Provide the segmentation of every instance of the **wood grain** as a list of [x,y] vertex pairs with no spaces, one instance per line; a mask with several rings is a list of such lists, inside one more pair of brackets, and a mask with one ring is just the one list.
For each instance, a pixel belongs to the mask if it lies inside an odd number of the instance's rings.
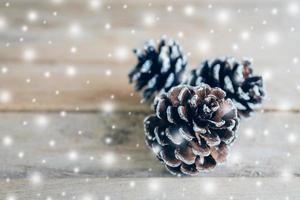
[[[300,147],[298,143],[300,98],[299,85],[299,63],[292,61],[299,56],[299,18],[286,13],[288,2],[278,0],[226,0],[191,0],[187,1],[159,0],[146,1],[132,0],[121,2],[117,0],[103,0],[100,10],[90,10],[87,1],[77,0],[66,0],[60,4],[54,4],[50,1],[20,0],[12,0],[8,8],[0,1],[0,17],[7,19],[7,28],[0,30],[0,69],[7,69],[7,73],[0,73],[0,96],[7,92],[12,96],[10,101],[0,103],[0,138],[4,142],[0,147],[0,199],[48,199],[110,200],[129,199],[149,200],[156,199],[242,199],[285,200],[300,199],[299,188],[300,162],[298,154]],[[132,90],[132,86],[128,84],[127,72],[136,62],[131,50],[136,47],[142,47],[144,41],[150,38],[157,39],[164,34],[177,39],[188,54],[189,64],[188,71],[205,59],[220,56],[253,57],[255,72],[264,76],[268,97],[264,104],[254,117],[241,123],[238,139],[232,147],[230,156],[226,164],[217,167],[215,171],[192,178],[175,178],[170,176],[145,145],[142,121],[146,115],[152,113],[148,104],[139,104],[140,95]],[[230,13],[230,19],[227,24],[220,24],[217,19],[218,12],[224,9]],[[36,51],[36,59],[29,61],[24,60],[23,55],[28,48]],[[70,27],[74,24],[81,26],[82,34],[75,37],[70,35]],[[27,15],[32,9],[39,15],[36,22],[28,22]],[[154,16],[158,19],[152,26],[145,25],[145,16]],[[36,173],[40,174],[42,179],[41,184],[32,184],[31,176]],[[269,33],[278,36],[278,43],[272,45],[267,37]],[[194,7],[194,15],[188,16],[183,13],[187,5]],[[76,69],[76,75],[71,78],[65,71],[71,66]],[[206,52],[200,47],[204,40],[210,44]],[[248,40],[243,40],[240,35],[247,30],[250,36]],[[11,146],[4,145],[8,136],[12,141]],[[278,8],[278,15],[271,14],[272,8]],[[173,12],[166,12],[169,5],[173,6]],[[71,47],[76,47],[77,53],[70,53]],[[25,24],[28,28],[27,33],[21,30]],[[105,30],[106,23],[111,24],[111,29]],[[108,112],[108,107],[112,107],[112,113]],[[127,4],[127,9],[123,9],[123,4]],[[178,36],[181,31],[184,37]],[[45,77],[45,72],[51,76]],[[238,47],[235,51],[233,45]]]
[[[261,199],[267,200],[296,199],[300,198],[298,190],[300,185],[299,178],[293,178],[287,181],[283,181],[279,179],[273,178],[209,178],[201,177],[203,178],[135,178],[125,179],[121,178],[111,179],[96,178],[86,179],[77,178],[67,179],[49,179],[45,185],[38,187],[28,185],[28,181],[24,180],[14,181],[7,183],[0,183],[1,189],[10,192],[11,196],[13,194],[21,199],[44,199],[48,198],[57,199],[91,199],[95,200],[110,199],[121,199],[128,200],[137,199],[141,200],[160,199],[166,199],[170,200],[203,198],[209,200],[240,199],[246,200]],[[7,195],[0,191],[0,197],[4,199]],[[134,187],[129,186],[134,184]]]
[[[83,177],[121,177],[170,176],[145,145],[144,140],[143,126],[142,122],[147,113],[141,112],[118,112],[108,115],[101,113],[67,113],[66,117],[60,117],[59,113],[2,113],[0,123],[3,137],[8,134],[14,139],[13,147],[1,147],[0,158],[4,163],[0,169],[1,178],[21,179],[26,178],[32,171],[39,171],[49,178],[78,176]],[[258,114],[253,118],[241,123],[236,144],[231,147],[231,156],[226,164],[218,167],[214,171],[202,176],[221,177],[278,177],[288,168],[294,177],[300,175],[300,161],[297,153],[300,149],[297,143],[298,121],[299,115],[286,113],[278,114],[267,113]],[[70,161],[68,155],[74,151],[78,153],[78,160]],[[42,117],[47,119],[48,123],[46,127],[39,127],[39,121]],[[112,154],[114,159],[112,163],[105,163],[105,159]],[[18,154],[21,150],[25,155],[23,159],[19,159]],[[80,174],[72,172],[75,167],[80,167]],[[50,141],[55,141],[55,147],[49,145]],[[112,143],[105,143],[109,137]],[[24,121],[28,122],[26,126],[22,125]],[[297,138],[292,141],[292,137]],[[95,157],[91,161],[90,157]]]
[[[26,2],[17,0],[8,8],[0,6],[1,14],[8,19],[8,28],[0,33],[0,43],[4,46],[0,50],[0,65],[8,68],[8,74],[2,74],[0,79],[1,89],[12,92],[12,101],[5,104],[0,104],[0,110],[20,110],[67,109],[79,107],[83,109],[97,109],[99,104],[113,94],[121,107],[128,105],[134,106],[139,100],[139,94],[129,97],[133,87],[128,84],[127,73],[136,61],[130,50],[136,47],[142,47],[144,41],[150,38],[158,38],[164,34],[177,38],[183,46],[185,51],[190,53],[189,60],[189,70],[195,67],[204,59],[227,55],[241,58],[245,56],[254,58],[255,73],[271,77],[265,83],[269,99],[264,103],[264,108],[279,108],[283,107],[300,108],[299,100],[300,94],[297,89],[299,73],[298,64],[293,64],[293,59],[299,51],[299,31],[296,26],[298,20],[286,14],[286,2],[280,1],[259,1],[259,5],[252,1],[230,1],[226,3],[221,1],[192,1],[188,4],[181,1],[152,1],[150,7],[147,2],[132,0],[126,2],[127,10],[123,8],[119,1],[104,1],[101,10],[91,11],[86,1],[67,1],[59,5],[52,4],[51,1],[39,2],[28,0]],[[230,21],[226,24],[221,25],[216,21],[217,13],[221,8],[226,8],[231,16]],[[37,56],[36,60],[29,62],[24,61],[22,55],[27,48],[35,49]],[[146,14],[152,14],[160,18],[153,26],[145,26],[143,19]],[[78,37],[70,37],[69,30],[72,24],[79,24],[83,33]],[[269,32],[275,32],[279,38],[278,44],[271,46],[266,38]],[[35,10],[40,18],[35,22],[28,22],[26,16],[29,10]],[[77,69],[77,75],[71,78],[66,75],[66,68],[71,65]],[[194,6],[195,12],[193,16],[186,16],[183,11],[186,5]],[[199,45],[203,39],[210,42],[210,49],[204,52]],[[250,33],[250,40],[241,40],[241,33],[246,30]],[[280,10],[279,14],[274,16],[271,12],[272,7]],[[70,47],[76,47],[78,51],[75,55],[70,53]],[[168,5],[173,5],[173,12],[169,13],[165,10]],[[24,24],[28,26],[28,31],[24,33],[20,29]],[[106,23],[112,24],[110,31],[104,28]],[[118,53],[120,49],[126,56],[120,58]],[[44,76],[47,71],[52,75],[49,79]],[[238,45],[238,51],[231,49],[234,44]],[[183,33],[183,38],[178,38],[179,31]],[[61,92],[59,96],[54,94],[57,89]],[[291,27],[296,27],[294,32],[289,31]],[[107,70],[111,71],[111,76],[106,75]],[[31,83],[27,84],[25,79],[30,79]],[[208,4],[213,4],[213,8],[209,9]],[[19,42],[19,38],[23,38],[24,42]],[[36,103],[32,103],[32,98],[36,99]],[[53,16],[53,12],[57,12],[57,16]],[[135,34],[131,34],[131,30],[135,30]],[[43,25],[43,19],[48,23]],[[263,25],[263,18],[267,24]],[[47,41],[53,42],[50,46]],[[11,45],[5,48],[6,43]],[[209,33],[214,29],[214,34]]]
[[[201,195],[207,199],[251,199],[255,198],[266,199],[298,199],[299,176],[300,172],[299,147],[297,140],[298,122],[299,114],[281,113],[261,113],[241,124],[238,140],[231,148],[231,154],[226,164],[217,167],[213,172],[201,174],[198,178],[172,178],[144,144],[142,121],[147,112],[127,111],[117,111],[109,114],[100,112],[90,112],[66,113],[66,117],[61,117],[59,112],[10,112],[2,113],[0,117],[0,128],[2,137],[9,135],[13,142],[11,146],[1,146],[0,157],[1,161],[0,174],[0,199],[13,195],[20,199],[34,199],[51,197],[55,199],[76,198],[83,199],[91,194],[96,199],[102,199],[107,195],[114,199],[151,199],[155,198],[176,199],[183,194],[186,199]],[[41,184],[36,185],[30,182],[32,175],[38,173],[42,179]],[[70,159],[70,152],[77,155],[75,160]],[[21,151],[25,156],[21,158],[17,157]],[[112,142],[107,144],[108,137]],[[297,138],[291,141],[292,136]],[[54,141],[55,146],[50,145]],[[129,187],[134,184],[134,188]],[[67,196],[62,196],[63,192]],[[77,168],[78,172],[73,170]]]

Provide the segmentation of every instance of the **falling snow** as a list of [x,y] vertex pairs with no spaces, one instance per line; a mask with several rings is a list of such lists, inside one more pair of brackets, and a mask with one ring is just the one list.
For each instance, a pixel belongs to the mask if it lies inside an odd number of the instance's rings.
[[[232,200],[237,199],[234,193],[219,194],[223,187],[238,186],[237,178],[227,178],[220,170],[225,170],[229,175],[250,176],[254,177],[249,188],[254,191],[253,199],[262,199],[259,193],[270,186],[259,175],[271,176],[284,188],[292,184],[297,170],[292,163],[297,154],[294,150],[299,144],[299,129],[294,122],[282,122],[289,117],[269,117],[269,121],[258,113],[256,121],[265,120],[263,126],[253,127],[254,119],[250,119],[241,129],[237,143],[241,143],[233,147],[226,163],[214,174],[190,180],[193,185],[183,184],[178,188],[172,188],[165,178],[150,178],[163,175],[163,169],[151,162],[150,152],[146,157],[146,148],[141,138],[134,138],[132,132],[139,121],[130,122],[128,129],[123,129],[125,123],[116,120],[121,94],[115,91],[106,91],[106,85],[112,85],[118,79],[125,81],[126,73],[122,70],[135,63],[131,50],[150,37],[167,34],[179,40],[184,46],[193,67],[203,59],[227,54],[242,57],[254,57],[257,69],[262,75],[268,88],[274,87],[266,101],[284,113],[300,106],[298,97],[300,93],[298,36],[299,32],[300,5],[298,1],[286,1],[246,7],[237,2],[232,8],[224,3],[219,4],[215,1],[204,1],[199,4],[195,1],[158,1],[137,1],[137,3],[96,0],[79,1],[75,4],[66,0],[52,0],[36,3],[44,6],[29,4],[16,12],[16,6],[21,2],[8,0],[0,3],[0,30],[1,48],[0,77],[3,83],[11,78],[10,84],[0,84],[0,109],[11,108],[15,105],[20,105],[17,109],[22,109],[21,101],[29,104],[28,110],[36,109],[41,110],[49,105],[49,110],[35,114],[23,114],[22,119],[7,117],[14,122],[9,129],[1,128],[1,154],[14,161],[14,165],[25,167],[17,174],[12,174],[13,169],[6,169],[6,160],[3,160],[1,171],[3,188],[9,188],[23,176],[26,181],[21,184],[33,193],[31,198],[50,200],[62,199],[83,200],[111,200],[120,199],[119,189],[126,186],[126,193],[135,194],[139,191],[146,191],[145,196],[149,195],[149,199],[167,199],[175,194],[177,199],[191,199],[189,188],[195,188],[206,197],[219,197]],[[51,180],[57,178],[62,181],[64,176],[68,176],[70,182],[64,182],[65,187],[61,187],[59,193],[52,193],[42,187],[48,184],[53,188],[58,187]],[[20,191],[0,191],[5,200],[19,200]],[[77,87],[88,94],[85,100],[89,105],[83,108],[76,91]],[[96,104],[97,122],[89,118],[89,106]],[[101,197],[94,194],[101,190],[94,179],[102,179],[106,185]],[[281,164],[274,174],[270,174],[271,169],[262,169],[271,163]],[[139,118],[135,112],[131,110],[121,117],[131,119]],[[116,184],[111,176],[112,172],[126,177]],[[86,190],[80,193],[69,188],[73,182]],[[58,110],[52,109],[55,104],[63,102],[71,106],[64,106]],[[129,143],[128,151],[123,151],[115,145]],[[87,111],[82,121],[75,116],[81,110]],[[61,175],[54,162],[62,163],[64,170]],[[284,150],[278,149],[274,152],[269,152],[270,146],[278,147],[284,145]],[[39,150],[38,155],[33,151],[27,151],[28,144]],[[220,185],[217,178],[221,174],[227,186]],[[27,134],[34,134],[34,142],[30,143],[26,138]],[[133,166],[139,171],[137,175],[132,175],[129,168]],[[72,122],[58,129],[54,128],[61,122]],[[266,151],[256,148],[254,144],[258,144],[268,147]],[[137,99],[137,93],[127,93],[131,100]],[[282,194],[282,199],[292,199],[293,194]],[[98,79],[105,79],[105,85],[96,85]],[[143,182],[133,176],[150,177]],[[251,152],[246,151],[245,145],[253,144]],[[264,155],[273,155],[274,160],[265,160]],[[51,88],[51,92],[38,90],[44,87]],[[109,184],[115,184],[114,190],[107,189]],[[1,122],[1,127],[5,127],[9,120]],[[277,143],[270,143],[271,136],[275,138]],[[187,179],[178,177],[171,180],[179,181]],[[84,14],[71,13],[68,8]],[[29,71],[30,67],[34,67],[36,74]],[[39,37],[31,36],[36,32],[40,33]],[[94,129],[90,130],[90,124],[96,124]],[[11,63],[9,59],[16,60],[17,64]],[[22,130],[19,135],[15,130]],[[67,98],[70,93],[75,96]],[[67,149],[69,142],[73,145]],[[281,133],[280,138],[275,130]],[[133,10],[140,6],[139,11]],[[83,180],[76,182],[78,177]],[[283,90],[280,85],[286,85]],[[98,94],[93,96],[93,90]],[[141,127],[139,134],[143,134]],[[126,141],[124,134],[130,141]],[[34,92],[29,94],[31,88]]]

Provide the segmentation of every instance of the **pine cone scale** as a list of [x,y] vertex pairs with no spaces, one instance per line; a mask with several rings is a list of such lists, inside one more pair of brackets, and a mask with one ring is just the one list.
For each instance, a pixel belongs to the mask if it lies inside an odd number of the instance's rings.
[[176,167],[180,166],[182,162],[178,159],[176,157],[174,151],[176,150],[174,149],[170,147],[171,148],[161,151],[160,155],[163,160],[166,164],[167,165],[171,167]]
[[196,156],[193,152],[192,148],[188,146],[184,146],[184,145],[182,146],[178,146],[180,147],[176,148],[175,153],[175,157],[179,160],[180,160],[186,164],[189,165],[193,164],[195,162]]
[[188,144],[192,147],[193,151],[194,154],[199,156],[202,157],[200,156],[204,157],[209,155],[210,154],[210,150],[208,146],[205,145],[204,147],[202,144],[202,146],[197,142],[196,141],[192,141]]
[[184,126],[179,128],[179,132],[184,139],[188,141],[190,141],[194,139],[195,137],[193,133],[189,128],[190,127]]

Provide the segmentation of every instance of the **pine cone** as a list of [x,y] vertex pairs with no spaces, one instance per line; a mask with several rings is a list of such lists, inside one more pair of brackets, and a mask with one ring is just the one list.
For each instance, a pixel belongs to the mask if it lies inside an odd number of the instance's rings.
[[163,36],[156,49],[155,45],[155,41],[151,40],[145,43],[144,50],[135,49],[134,52],[138,58],[138,62],[134,68],[130,71],[129,76],[129,83],[135,83],[135,90],[139,91],[143,89],[143,100],[148,100],[157,92],[166,92],[173,87],[181,83],[183,73],[187,64],[186,56],[183,56],[182,49],[177,42],[171,39],[168,40]]
[[155,99],[154,107],[157,115],[150,115],[144,121],[144,126],[147,144],[154,152],[159,160],[163,162],[168,170],[175,175],[195,175],[202,171],[210,170],[214,168],[217,164],[225,161],[228,153],[228,146],[234,141],[239,121],[237,117],[237,110],[230,99],[225,100],[225,92],[218,88],[211,88],[207,85],[203,85],[195,87],[185,85],[181,85],[174,87],[166,94],[162,94]]
[[192,70],[187,84],[192,86],[196,86],[202,83],[208,84],[212,87],[219,87],[227,93],[226,97],[232,99],[238,109],[239,115],[246,117],[248,117],[256,106],[262,103],[265,95],[265,91],[263,85],[263,80],[261,76],[253,76],[253,70],[251,67],[251,62],[248,60],[244,60],[240,62],[237,61],[233,58],[220,58],[210,61],[208,60],[204,61],[198,69]]

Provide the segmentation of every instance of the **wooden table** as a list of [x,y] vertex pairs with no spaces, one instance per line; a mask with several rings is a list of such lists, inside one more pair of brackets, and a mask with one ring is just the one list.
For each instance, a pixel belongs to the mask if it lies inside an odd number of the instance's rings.
[[[151,1],[129,0],[122,2],[115,0],[102,1],[100,9],[91,9],[87,1],[73,0],[57,1],[12,0],[0,2],[0,111],[0,138],[3,142],[0,146],[0,199],[78,199],[82,200],[101,199],[109,200],[130,199],[258,199],[265,200],[284,199],[300,199],[300,168],[299,145],[300,73],[298,61],[299,51],[299,17],[289,2],[277,0],[229,0]],[[144,41],[149,38],[157,39],[164,34],[176,38],[182,45],[189,58],[189,70],[197,66],[203,59],[226,55],[239,57],[248,56],[253,58],[255,72],[264,76],[268,97],[261,109],[250,119],[243,120],[236,143],[231,148],[231,153],[227,164],[217,167],[215,171],[191,178],[177,178],[169,175],[144,144],[143,118],[152,112],[148,105],[139,103],[140,96],[132,90],[132,86],[128,84],[127,73],[136,61],[131,51],[132,48],[142,46]],[[1,29],[1,20],[7,22]]]

